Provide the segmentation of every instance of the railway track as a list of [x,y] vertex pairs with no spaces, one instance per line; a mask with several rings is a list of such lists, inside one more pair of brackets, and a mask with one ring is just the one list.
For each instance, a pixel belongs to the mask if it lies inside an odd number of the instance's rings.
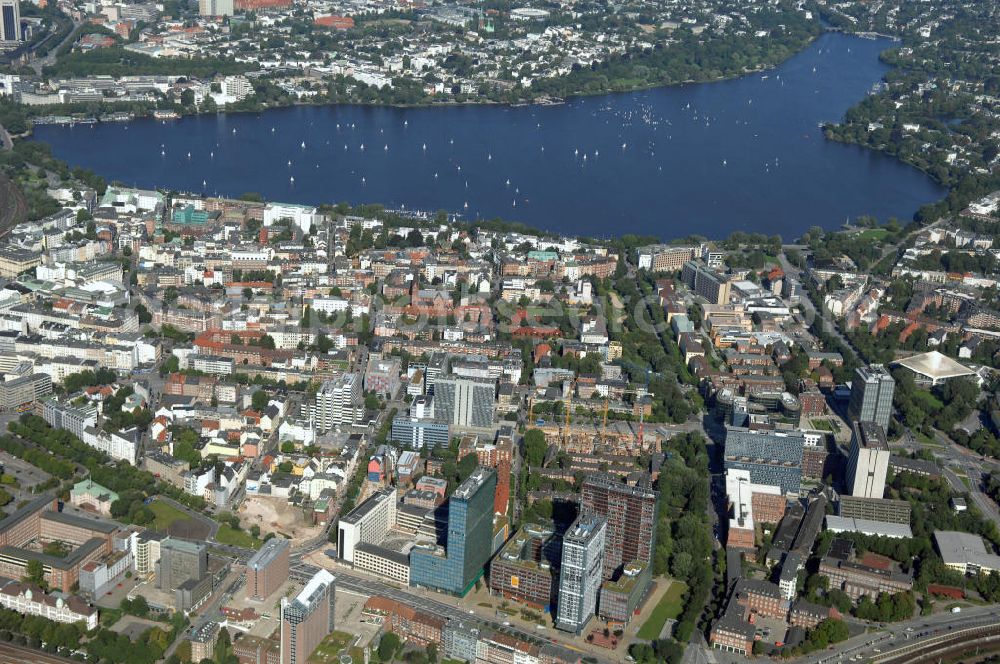
[[870,659],[873,664],[919,664],[923,662],[936,662],[949,655],[957,655],[976,647],[993,648],[1000,648],[1000,624],[991,624],[957,630],[895,648]]

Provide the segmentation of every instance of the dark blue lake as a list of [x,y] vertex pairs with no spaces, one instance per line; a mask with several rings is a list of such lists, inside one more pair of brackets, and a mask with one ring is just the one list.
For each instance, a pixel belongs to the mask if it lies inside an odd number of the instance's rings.
[[791,239],[815,224],[831,228],[861,214],[909,220],[918,207],[941,197],[945,192],[921,172],[874,152],[825,140],[817,123],[838,120],[878,82],[887,70],[877,57],[891,42],[828,34],[773,71],[724,82],[678,86],[635,93],[577,99],[562,105],[518,107],[480,106],[409,109],[352,106],[288,108],[263,113],[193,117],[165,123],[145,119],[129,124],[37,128],[36,137],[51,144],[56,156],[128,184],[232,196],[255,190],[270,200],[310,203],[349,201],[432,211],[439,209],[461,212],[469,219],[501,217],[572,234],[606,236],[631,232],[673,237],[696,233],[718,238],[736,230],[761,231]]

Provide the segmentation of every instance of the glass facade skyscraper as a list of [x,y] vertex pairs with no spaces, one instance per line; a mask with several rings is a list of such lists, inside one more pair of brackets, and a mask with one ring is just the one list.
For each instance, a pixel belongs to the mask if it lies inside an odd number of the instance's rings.
[[0,42],[4,42],[11,43],[20,41],[20,20],[18,0],[0,0]]
[[497,478],[494,469],[480,467],[464,482],[457,488],[448,500],[448,522],[446,540],[443,546],[416,546],[410,553],[410,577],[412,585],[430,588],[456,595],[464,596],[483,572],[484,567],[492,553],[493,509]]
[[603,567],[607,522],[603,516],[592,514],[584,514],[577,519],[564,536],[562,550],[556,624],[558,629],[580,633],[596,612],[598,593],[603,577]]
[[848,411],[849,421],[855,421],[874,422],[880,425],[883,429],[888,430],[892,411],[895,382],[890,373],[881,365],[873,365],[867,368],[861,367],[856,370],[852,384]]

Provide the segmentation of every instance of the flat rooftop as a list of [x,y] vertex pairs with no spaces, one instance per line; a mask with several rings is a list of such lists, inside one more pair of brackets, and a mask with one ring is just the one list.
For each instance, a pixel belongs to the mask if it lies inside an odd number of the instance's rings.
[[971,565],[994,570],[1000,569],[1000,557],[988,550],[982,538],[978,535],[955,531],[934,531],[934,538],[943,561],[947,564],[960,565]]
[[261,549],[254,554],[249,560],[247,564],[248,569],[257,570],[263,569],[269,564],[283,551],[289,547],[288,541],[280,537],[274,537],[264,543]]
[[395,490],[390,487],[379,491],[371,496],[340,520],[346,523],[353,524],[357,523],[379,506],[386,500],[395,500]]

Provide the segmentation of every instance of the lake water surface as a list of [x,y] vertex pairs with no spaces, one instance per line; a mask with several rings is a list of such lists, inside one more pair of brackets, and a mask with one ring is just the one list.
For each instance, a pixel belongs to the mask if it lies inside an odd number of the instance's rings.
[[56,156],[126,184],[231,196],[254,190],[270,200],[318,204],[323,202],[382,203],[389,207],[460,212],[468,219],[501,217],[571,234],[605,236],[633,232],[670,238],[695,233],[719,238],[735,230],[760,231],[793,239],[814,224],[832,228],[861,213],[909,220],[920,205],[941,198],[945,192],[922,173],[885,155],[825,140],[817,124],[841,119],[846,110],[864,97],[888,70],[877,55],[892,43],[828,33],[775,70],[724,82],[684,85],[634,93],[575,99],[563,105],[518,107],[482,106],[405,109],[355,106],[297,107],[254,114],[199,116],[164,123],[146,119],[127,124],[36,128],[35,137],[51,144]]

